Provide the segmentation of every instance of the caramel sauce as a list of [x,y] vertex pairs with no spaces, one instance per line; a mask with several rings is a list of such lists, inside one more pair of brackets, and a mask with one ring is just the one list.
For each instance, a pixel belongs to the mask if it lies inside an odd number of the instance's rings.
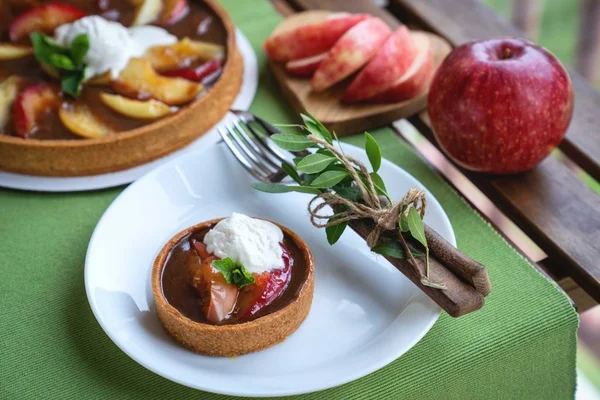
[[[227,35],[225,28],[213,11],[199,1],[189,0],[189,13],[175,24],[161,27],[181,39],[187,36],[191,39],[226,45]],[[139,128],[153,122],[127,117],[112,110],[102,103],[99,96],[101,92],[116,93],[108,86],[98,87],[85,85],[78,100],[87,104],[93,111],[95,115],[118,132]],[[130,26],[135,16],[136,9],[132,2],[127,0],[101,0],[97,1],[81,0],[62,0],[62,2],[75,6],[91,15],[101,15],[107,19],[115,20],[126,26]],[[12,75],[24,77],[21,89],[27,86],[44,81],[59,83],[44,73],[35,57],[31,55],[20,59],[0,61],[0,82]],[[27,140],[32,139],[46,140],[51,139],[86,140],[69,131],[60,121],[57,112],[52,112],[47,114],[39,120],[37,130],[30,135]],[[22,12],[30,8],[13,6],[7,1],[0,0],[0,42],[10,42],[8,35],[8,29],[11,21]],[[15,135],[13,121],[9,120],[6,126],[0,134]],[[200,95],[204,94],[216,80],[212,80]],[[30,44],[28,38],[24,38],[19,44]],[[199,66],[199,62],[189,66],[191,67]],[[64,97],[65,101],[73,100]]]
[[[191,246],[191,238],[202,242],[209,228],[185,235],[173,248],[167,258],[161,279],[162,291],[166,301],[188,318],[196,322],[209,323],[202,312],[202,298],[196,289],[192,286],[190,274],[188,268],[188,260],[190,256],[190,252],[195,251]],[[287,248],[291,257],[291,278],[286,288],[277,299],[249,318],[241,320],[234,310],[231,316],[222,323],[231,324],[246,322],[277,311],[288,305],[298,297],[306,276],[306,261],[301,250],[296,243],[284,234],[284,244]]]

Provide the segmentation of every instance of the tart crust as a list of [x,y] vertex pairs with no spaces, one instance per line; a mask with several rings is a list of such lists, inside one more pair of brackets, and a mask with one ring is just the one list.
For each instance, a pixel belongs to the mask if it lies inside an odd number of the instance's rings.
[[298,295],[289,304],[277,311],[247,322],[227,325],[214,325],[193,321],[182,314],[174,307],[168,303],[163,294],[161,282],[163,270],[170,252],[184,236],[190,233],[213,226],[223,218],[219,218],[201,223],[186,229],[175,235],[163,248],[154,262],[152,274],[152,288],[155,301],[157,314],[164,328],[170,336],[185,347],[197,353],[215,356],[237,356],[264,349],[283,341],[286,337],[295,332],[307,316],[311,306],[314,290],[314,260],[308,246],[297,234],[285,227],[275,223],[285,234],[289,238],[296,243],[301,250],[305,260],[306,270],[303,282]]
[[205,133],[227,113],[240,89],[243,73],[243,59],[236,46],[235,28],[227,12],[213,0],[204,0],[204,4],[213,10],[225,27],[227,34],[227,58],[220,77],[217,81],[202,97],[187,105],[175,114],[139,128],[118,133],[109,137],[98,139],[64,140],[46,140],[26,139],[0,134],[0,170],[32,175],[47,176],[78,176],[95,175],[123,170],[152,161],[187,145]]

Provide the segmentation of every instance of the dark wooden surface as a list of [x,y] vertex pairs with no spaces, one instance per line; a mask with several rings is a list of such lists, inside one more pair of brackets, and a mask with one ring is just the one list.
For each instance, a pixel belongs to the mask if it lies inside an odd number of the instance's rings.
[[[551,268],[551,275],[577,296],[585,308],[600,300],[600,217],[600,198],[582,182],[576,174],[556,158],[549,157],[534,170],[516,177],[491,177],[463,172],[506,214],[548,254],[548,258],[541,263],[545,268]],[[396,18],[403,22],[438,33],[456,45],[472,40],[496,36],[523,36],[518,30],[502,20],[493,11],[476,0],[391,0],[389,10],[380,9],[368,0],[290,0],[290,4],[297,10],[317,8],[371,13],[390,21],[390,10]],[[596,133],[600,122],[600,95],[576,75],[572,74],[576,102],[574,118],[565,141],[561,145],[561,149],[596,179],[600,178],[600,139]],[[425,113],[411,118],[411,122],[435,144]]]

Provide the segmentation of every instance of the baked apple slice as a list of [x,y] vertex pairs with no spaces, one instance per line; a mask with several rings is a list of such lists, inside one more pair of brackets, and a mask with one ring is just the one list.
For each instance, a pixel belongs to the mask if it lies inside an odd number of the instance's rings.
[[285,66],[286,71],[291,75],[301,77],[311,77],[318,68],[321,62],[326,58],[327,54],[326,52],[314,56],[290,61],[287,62]]
[[358,74],[353,80],[343,95],[343,100],[347,102],[357,102],[371,98],[393,86],[396,81],[405,73],[412,63],[417,53],[417,49],[413,42],[411,34],[406,26],[400,26],[385,42],[378,52]]
[[187,0],[164,0],[164,5],[161,13],[160,20],[160,25],[172,25],[178,22],[186,16],[189,12],[189,8]]
[[83,17],[87,16],[87,13],[74,6],[65,3],[57,2],[50,2],[50,3],[39,5],[28,10],[16,17],[9,28],[9,35],[11,40],[15,42],[35,31],[52,34],[55,28],[63,24],[72,22]]
[[193,100],[203,89],[203,85],[180,78],[163,77],[157,74],[148,60],[139,58],[133,58],[115,81],[111,83],[112,88],[118,93],[125,96],[142,100],[152,98],[160,101],[168,105],[179,105]]
[[36,130],[38,122],[46,115],[51,112],[56,110],[60,105],[60,99],[57,88],[47,83],[39,83],[27,87],[18,95],[14,102],[13,111],[13,118],[15,130],[19,137],[26,138]]
[[155,70],[160,72],[173,70],[187,67],[192,63],[198,61],[209,61],[215,59],[222,59],[224,56],[224,47],[220,45],[199,41],[193,41],[188,38],[185,38],[174,44],[162,46],[156,46],[152,47],[145,53],[144,58],[148,59]]
[[20,77],[14,76],[10,76],[4,80],[0,84],[0,133],[4,129],[10,118],[10,111],[13,104],[18,94],[21,81]]
[[132,24],[133,26],[146,25],[151,23],[157,20],[161,11],[162,7],[162,0],[133,0],[137,8],[135,16]]
[[85,84],[95,86],[107,86],[111,84],[112,79],[110,71],[108,71],[100,75],[95,76],[86,81]]
[[334,13],[322,21],[313,22],[279,32],[274,34],[265,41],[264,48],[267,55],[272,61],[286,61],[310,57],[327,51],[351,28],[360,22],[365,20],[370,17],[366,14]]
[[221,60],[212,60],[204,63],[196,67],[192,68],[185,68],[162,72],[161,75],[171,77],[180,77],[191,81],[198,82],[203,82],[204,79],[209,77],[219,71],[221,67]]
[[116,112],[131,118],[150,120],[161,118],[174,112],[169,106],[159,101],[153,99],[144,101],[130,99],[119,95],[106,93],[101,93],[100,98],[104,104]]
[[377,18],[370,18],[355,25],[342,36],[330,50],[313,75],[311,82],[312,89],[316,92],[321,92],[332,86],[357,71],[371,59],[378,51],[391,33],[390,28],[381,20]]
[[15,45],[7,43],[0,43],[0,60],[8,60],[21,58],[30,55],[34,53],[32,47]]
[[415,35],[415,43],[418,50],[417,55],[407,71],[401,78],[397,80],[391,88],[373,98],[372,101],[382,103],[391,103],[405,101],[414,97],[426,90],[431,81],[433,74],[435,70],[433,53],[430,42],[425,35]]
[[62,105],[59,110],[59,118],[66,128],[76,135],[84,138],[93,139],[101,138],[115,133],[114,129],[94,115],[91,110],[86,104],[76,102],[74,103],[66,103]]

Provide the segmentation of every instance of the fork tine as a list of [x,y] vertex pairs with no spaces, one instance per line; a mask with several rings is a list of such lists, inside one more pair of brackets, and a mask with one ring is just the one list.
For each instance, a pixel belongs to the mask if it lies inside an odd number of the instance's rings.
[[229,137],[228,131],[220,127],[219,126],[218,131],[223,140],[234,156],[247,171],[253,176],[260,181],[264,182],[268,182],[270,181],[268,177],[260,174],[256,170],[248,161]]
[[[250,122],[244,114],[239,117],[244,124],[251,132],[256,138],[265,150],[266,150],[279,162],[284,163],[288,163],[286,157],[280,152],[269,144],[268,140],[266,139],[258,132],[252,126]],[[258,118],[254,116],[254,120],[258,122]]]
[[[242,138],[245,140],[255,153],[259,155],[263,155],[265,150],[263,145],[259,142],[259,146],[257,146],[257,142],[250,137],[245,129],[240,125],[238,121],[235,121],[234,124],[235,126],[241,134]],[[277,170],[281,167],[274,162],[268,157],[263,157],[264,161],[270,165],[273,169]],[[248,124],[242,124],[243,126],[251,129]],[[283,161],[278,159],[277,161],[279,162]]]
[[273,171],[269,169],[265,161],[265,157],[261,155],[260,151],[254,153],[251,148],[240,136],[239,132],[236,131],[236,125],[229,125],[225,126],[229,133],[229,137],[241,152],[243,152],[246,157],[246,160],[251,163],[257,168],[265,175],[270,175]]

